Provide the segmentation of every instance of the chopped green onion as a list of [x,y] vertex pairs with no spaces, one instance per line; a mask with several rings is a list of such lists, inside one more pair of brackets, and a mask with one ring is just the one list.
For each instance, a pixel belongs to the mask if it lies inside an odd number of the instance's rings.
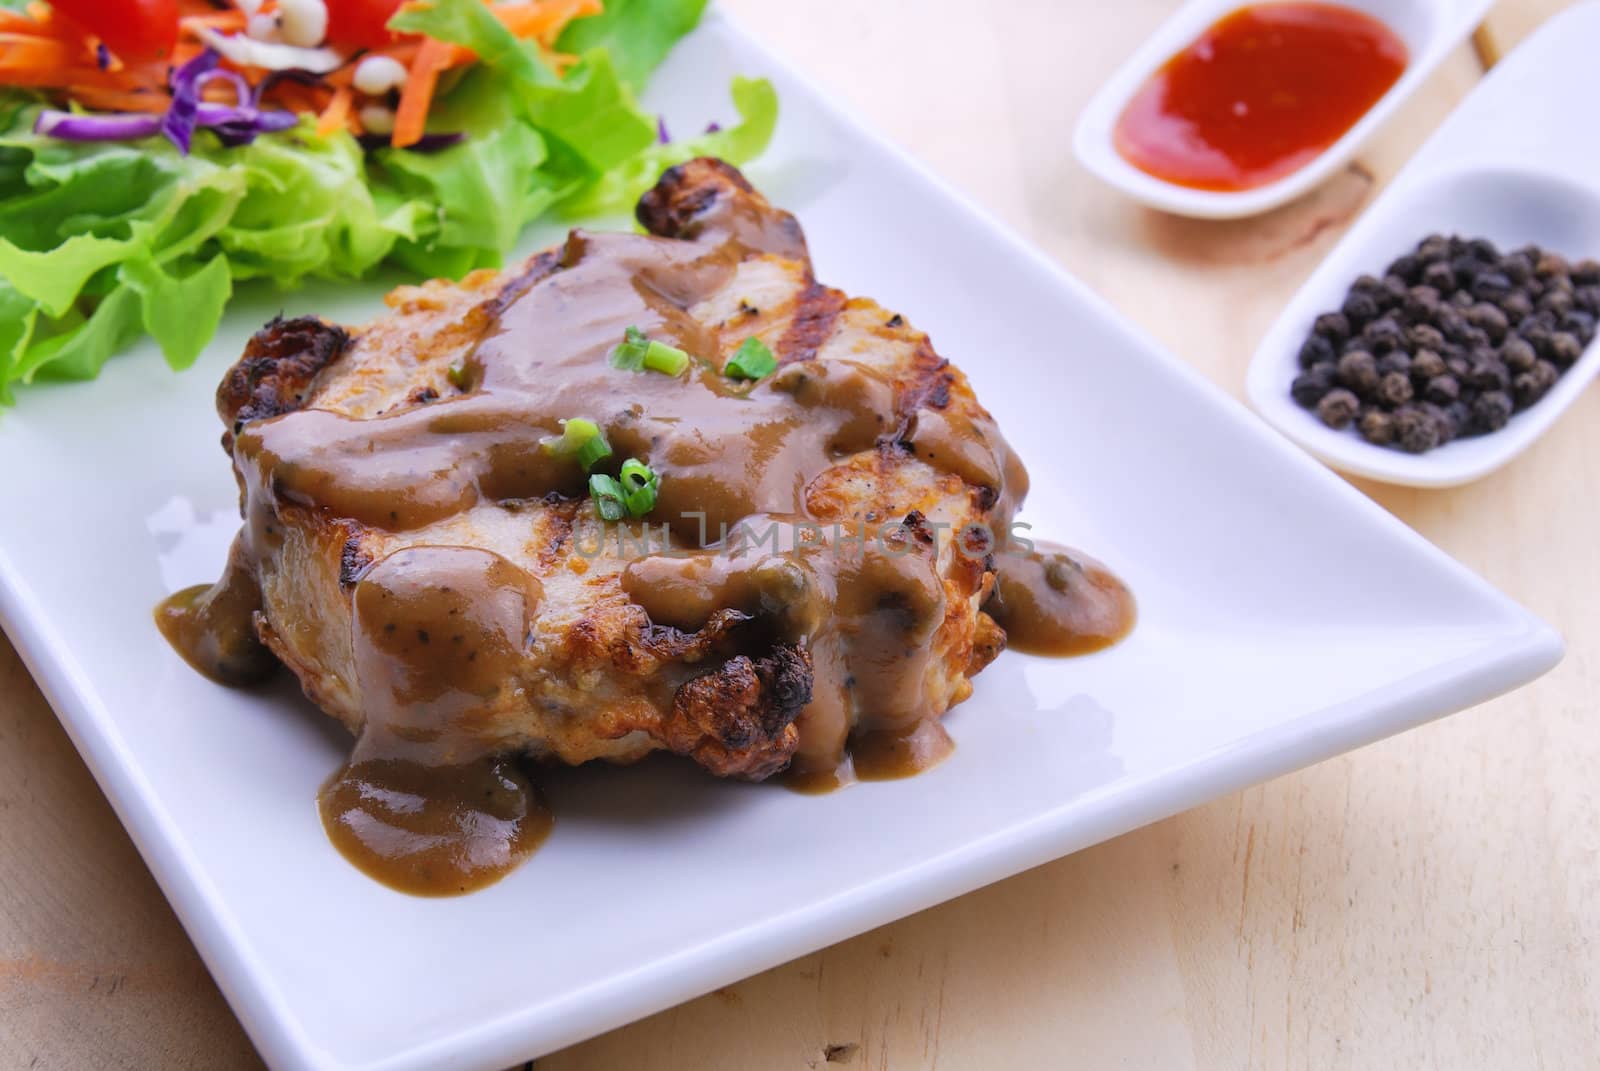
[[561,420],[562,434],[541,439],[542,448],[551,456],[573,456],[586,471],[599,461],[611,455],[612,450],[599,428],[593,421],[581,418]]
[[625,330],[624,342],[617,346],[612,352],[610,359],[612,366],[624,370],[638,371],[643,368],[646,354],[650,343],[648,337],[636,327],[631,326]]
[[689,356],[685,351],[658,341],[652,340],[648,344],[643,360],[644,367],[662,373],[675,376],[680,374],[689,366]]
[[625,332],[624,341],[612,351],[610,362],[614,368],[633,371],[650,370],[676,376],[682,373],[689,365],[689,356],[684,350],[651,339],[636,327],[628,327]]
[[726,364],[723,370],[725,376],[753,380],[758,380],[772,373],[778,367],[778,363],[771,351],[760,339],[752,336],[745,340]]
[[621,466],[618,481],[623,492],[625,505],[632,516],[639,517],[648,514],[656,505],[660,476],[644,463],[636,459],[630,459]]
[[615,478],[602,474],[595,474],[590,477],[589,485],[591,496],[602,519],[606,521],[616,521],[622,519],[627,513],[625,498],[621,486]]
[[639,459],[629,459],[623,463],[618,478],[596,473],[590,477],[589,485],[591,496],[602,519],[608,521],[621,520],[624,516],[643,517],[655,507],[661,477]]
[[447,381],[459,390],[466,391],[470,385],[464,363],[458,360],[447,367]]

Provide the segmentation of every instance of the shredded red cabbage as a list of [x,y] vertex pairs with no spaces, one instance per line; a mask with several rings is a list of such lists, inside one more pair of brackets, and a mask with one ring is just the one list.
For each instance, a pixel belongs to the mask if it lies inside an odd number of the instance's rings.
[[162,117],[157,115],[104,115],[78,114],[54,110],[40,111],[34,127],[34,133],[69,141],[85,142],[135,140],[155,135],[161,131]]
[[161,124],[161,131],[185,156],[189,153],[196,124],[204,78],[220,64],[220,55],[213,49],[207,48],[173,72],[170,78],[172,102]]

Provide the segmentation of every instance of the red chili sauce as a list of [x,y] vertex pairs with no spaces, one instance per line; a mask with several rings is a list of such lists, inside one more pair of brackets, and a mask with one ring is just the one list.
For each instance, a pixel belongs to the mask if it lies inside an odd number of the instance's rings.
[[1344,135],[1399,78],[1409,61],[1405,43],[1383,23],[1362,12],[1327,3],[1283,2],[1244,7],[1223,18],[1160,68],[1133,98],[1119,119],[1113,135],[1118,152],[1137,168],[1168,182],[1205,191],[1241,191],[1266,185],[1299,169]]

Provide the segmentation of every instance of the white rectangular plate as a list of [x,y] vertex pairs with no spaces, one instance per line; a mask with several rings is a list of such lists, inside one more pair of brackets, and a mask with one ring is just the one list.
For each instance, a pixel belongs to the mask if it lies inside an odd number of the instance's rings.
[[1069,662],[1005,654],[947,721],[959,749],[927,775],[809,798],[773,787],[720,783],[673,762],[566,772],[550,779],[559,822],[544,850],[499,885],[459,900],[410,899],[371,882],[338,856],[321,833],[313,798],[348,743],[287,684],[251,695],[201,680],[169,651],[151,624],[150,609],[167,591],[217,575],[238,507],[210,401],[215,382],[253,329],[280,307],[358,321],[377,312],[377,289],[245,295],[199,369],[173,378],[150,348],[114,361],[95,384],[31,390],[0,421],[7,496],[0,517],[0,615],[262,1053],[278,1069],[493,1069],[571,1043],[780,962],[1209,799],[1488,698],[1536,677],[1560,659],[1561,641],[1548,627],[1452,562],[1153,345],[1035,251],[859,127],[722,18],[714,17],[667,62],[653,96],[676,130],[727,115],[722,89],[735,71],[773,76],[785,108],[776,145],[751,178],[804,222],[822,279],[902,310],[968,373],[1034,474],[1026,520],[1105,557],[1138,592],[1143,620],[1129,641],[1107,653]]

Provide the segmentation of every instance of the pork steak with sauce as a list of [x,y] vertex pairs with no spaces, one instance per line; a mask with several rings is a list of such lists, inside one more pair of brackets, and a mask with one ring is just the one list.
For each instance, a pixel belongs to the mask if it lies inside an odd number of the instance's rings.
[[[723,162],[702,158],[669,170],[637,206],[646,235],[573,232],[566,242],[511,270],[395,290],[384,318],[352,329],[309,318],[274,321],[257,334],[217,391],[225,441],[242,489],[245,521],[225,584],[233,603],[259,601],[254,630],[318,705],[352,729],[447,762],[517,752],[559,762],[630,761],[664,748],[721,775],[760,779],[788,766],[825,771],[870,734],[907,741],[971,692],[970,679],[1000,651],[1005,636],[981,608],[994,578],[983,532],[1004,532],[1027,479],[964,377],[901,315],[817,282],[799,225]],[[614,451],[597,472],[636,456],[662,476],[656,507],[645,519],[608,524],[598,519],[581,466],[540,446],[576,416],[597,422]],[[630,325],[691,354],[691,368],[678,376],[613,368],[607,357]],[[756,383],[723,374],[732,353],[751,336],[765,341],[781,367]]]

